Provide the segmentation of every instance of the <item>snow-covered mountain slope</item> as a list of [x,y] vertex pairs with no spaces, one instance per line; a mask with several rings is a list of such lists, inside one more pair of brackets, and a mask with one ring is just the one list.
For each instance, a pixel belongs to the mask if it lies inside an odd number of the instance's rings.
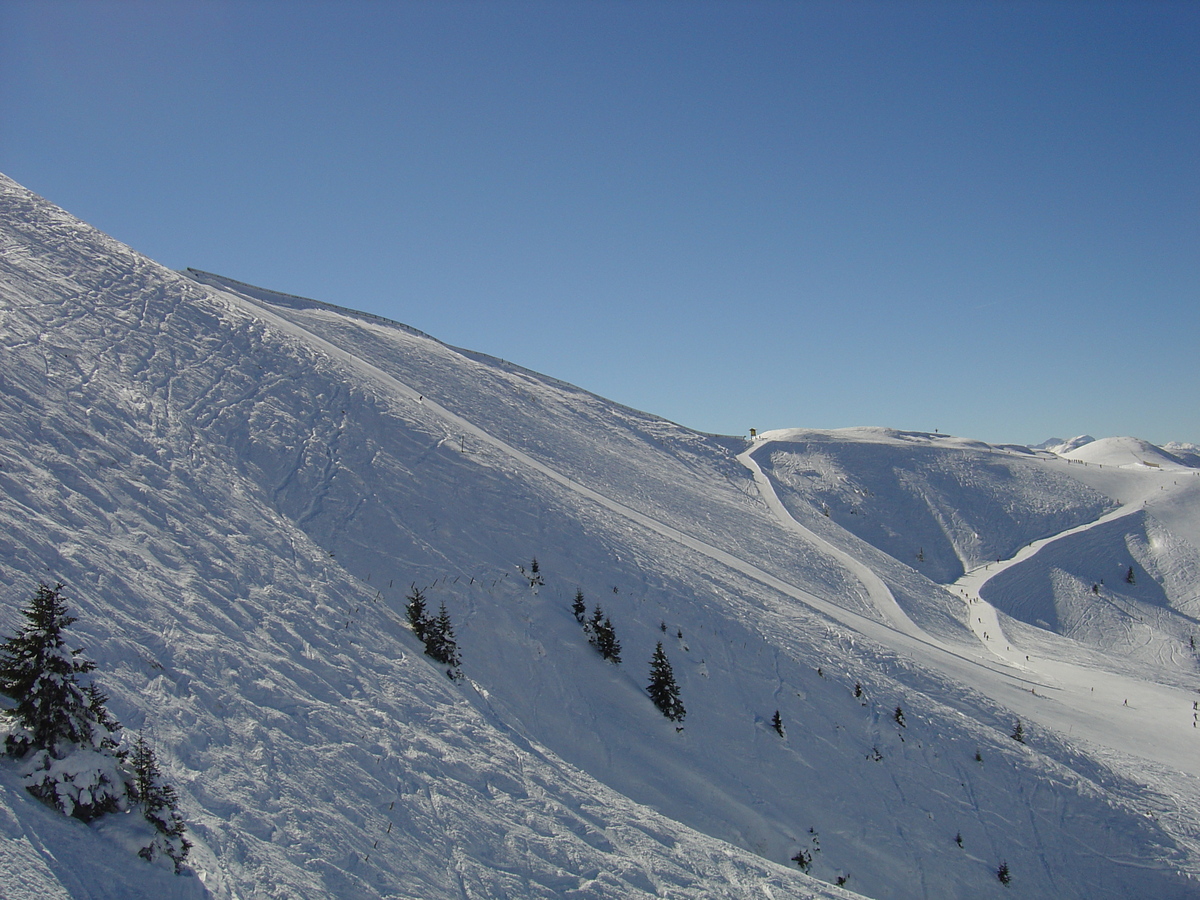
[[[0,181],[0,565],[8,598],[0,622],[6,632],[38,579],[62,580],[115,715],[152,735],[193,830],[196,878],[179,880],[180,896],[427,897],[842,897],[834,881],[870,897],[1190,897],[1200,892],[1200,823],[1191,700],[1197,681],[1193,656],[1103,656],[1084,642],[1010,619],[978,595],[1002,594],[977,564],[1014,574],[1036,570],[1022,548],[1089,525],[1137,500],[1162,528],[1154,604],[1184,615],[1196,507],[1182,486],[1134,495],[1131,478],[1165,478],[1163,471],[1111,469],[925,434],[786,432],[755,443],[701,434],[380,319],[206,275],[170,273],[7,181]],[[113,897],[105,873],[120,845],[100,827],[51,820],[0,765],[0,867],[26,896]],[[449,681],[403,623],[404,594],[415,582],[455,620],[465,680]],[[662,641],[689,712],[680,731],[644,695],[649,657]],[[576,589],[610,616],[623,646],[619,667],[598,657],[569,610]],[[160,878],[131,857],[120,896],[161,896]],[[801,849],[816,849],[809,879],[788,860]],[[521,577],[536,556],[545,585]],[[1006,889],[994,874],[1003,860],[1014,878]],[[1027,743],[1009,738],[1019,715]]]
[[1118,437],[1097,440],[1058,455],[1074,460],[1100,465],[1182,469],[1183,468],[1194,468],[1182,459],[1165,450],[1146,441],[1130,437]]

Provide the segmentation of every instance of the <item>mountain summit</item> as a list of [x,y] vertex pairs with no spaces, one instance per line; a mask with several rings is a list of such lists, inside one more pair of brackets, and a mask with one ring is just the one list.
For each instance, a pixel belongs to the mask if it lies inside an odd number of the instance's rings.
[[[6,594],[0,632],[10,635],[38,582],[60,582],[113,716],[151,742],[188,826],[190,872],[177,876],[138,859],[120,812],[86,824],[64,818],[26,793],[11,762],[0,763],[0,865],[6,897],[616,898],[983,897],[1197,897],[1200,772],[1192,633],[1200,605],[1200,469],[1083,458],[1092,442],[1065,456],[938,435],[877,429],[773,431],[753,442],[695,432],[500,360],[455,348],[394,322],[201,272],[170,272],[0,176],[0,569]],[[677,700],[669,717],[651,695]]]

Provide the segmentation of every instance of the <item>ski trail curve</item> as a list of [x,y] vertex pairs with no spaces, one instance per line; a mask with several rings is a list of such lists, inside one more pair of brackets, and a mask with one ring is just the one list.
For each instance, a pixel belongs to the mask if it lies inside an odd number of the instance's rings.
[[754,458],[755,451],[771,442],[767,440],[758,442],[736,456],[737,460],[751,471],[760,495],[779,524],[837,560],[863,585],[873,606],[892,627],[905,634],[932,643],[932,639],[907,615],[885,583],[874,570],[806,527],[793,517],[782,503],[770,480]]
[[982,597],[982,591],[987,582],[999,574],[1034,557],[1040,550],[1061,539],[1135,513],[1141,509],[1141,504],[1123,504],[1094,520],[1035,541],[1023,547],[1009,559],[986,563],[966,572],[948,587],[956,591],[968,606],[968,621],[976,636],[993,652],[1015,665],[1028,666],[1028,658],[1014,650],[1003,629],[995,606]]

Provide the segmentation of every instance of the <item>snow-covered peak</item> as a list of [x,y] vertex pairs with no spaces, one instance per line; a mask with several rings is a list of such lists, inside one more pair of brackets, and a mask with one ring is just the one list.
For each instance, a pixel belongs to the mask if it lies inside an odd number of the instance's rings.
[[1183,458],[1144,440],[1132,437],[1114,437],[1091,441],[1077,448],[1058,454],[1071,459],[1101,465],[1107,465],[1124,467],[1175,468],[1190,468],[1194,466]]
[[1059,438],[1052,438],[1033,447],[1033,449],[1045,450],[1062,456],[1096,440],[1093,436],[1084,434],[1065,441]]

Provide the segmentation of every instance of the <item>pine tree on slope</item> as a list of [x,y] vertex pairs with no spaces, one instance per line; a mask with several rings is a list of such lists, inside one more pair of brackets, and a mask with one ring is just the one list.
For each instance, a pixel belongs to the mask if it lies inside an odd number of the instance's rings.
[[427,628],[425,642],[427,654],[435,660],[454,669],[458,667],[461,661],[457,643],[455,639],[452,623],[444,603],[441,603],[438,617],[431,622]]
[[23,760],[23,781],[30,793],[68,815],[87,821],[124,806],[127,790],[117,751],[119,726],[106,709],[107,696],[92,684],[80,684],[80,677],[94,670],[94,663],[80,657],[82,649],[68,650],[63,631],[75,621],[67,612],[61,583],[52,588],[42,583],[22,614],[28,622],[16,635],[0,643],[0,691],[16,701],[15,707],[4,712],[16,722],[4,740],[7,755]]
[[599,631],[602,629],[605,616],[602,607],[597,603],[590,617],[584,624],[584,631],[588,636],[589,643],[596,644]]
[[604,613],[601,606],[597,603],[590,618],[585,622],[583,626],[589,642],[595,647],[604,659],[620,665],[621,659],[621,646],[610,619]]
[[683,720],[686,715],[686,710],[679,696],[679,690],[674,678],[672,669],[663,649],[662,643],[658,642],[651,661],[650,682],[646,690],[655,705],[669,720],[678,722]]
[[603,623],[599,627],[596,634],[596,647],[604,659],[619,665],[621,661],[621,646],[610,619],[606,617]]
[[151,842],[140,850],[138,855],[150,862],[166,857],[171,860],[176,874],[180,873],[191,848],[191,842],[184,836],[185,824],[178,810],[178,796],[174,788],[163,780],[153,749],[139,732],[129,756],[129,762],[134,774],[131,794],[133,800],[141,806],[143,816],[155,829],[156,833]]
[[415,635],[424,642],[426,638],[426,633],[431,623],[426,608],[426,604],[423,592],[413,584],[407,597],[406,614],[409,623]]

